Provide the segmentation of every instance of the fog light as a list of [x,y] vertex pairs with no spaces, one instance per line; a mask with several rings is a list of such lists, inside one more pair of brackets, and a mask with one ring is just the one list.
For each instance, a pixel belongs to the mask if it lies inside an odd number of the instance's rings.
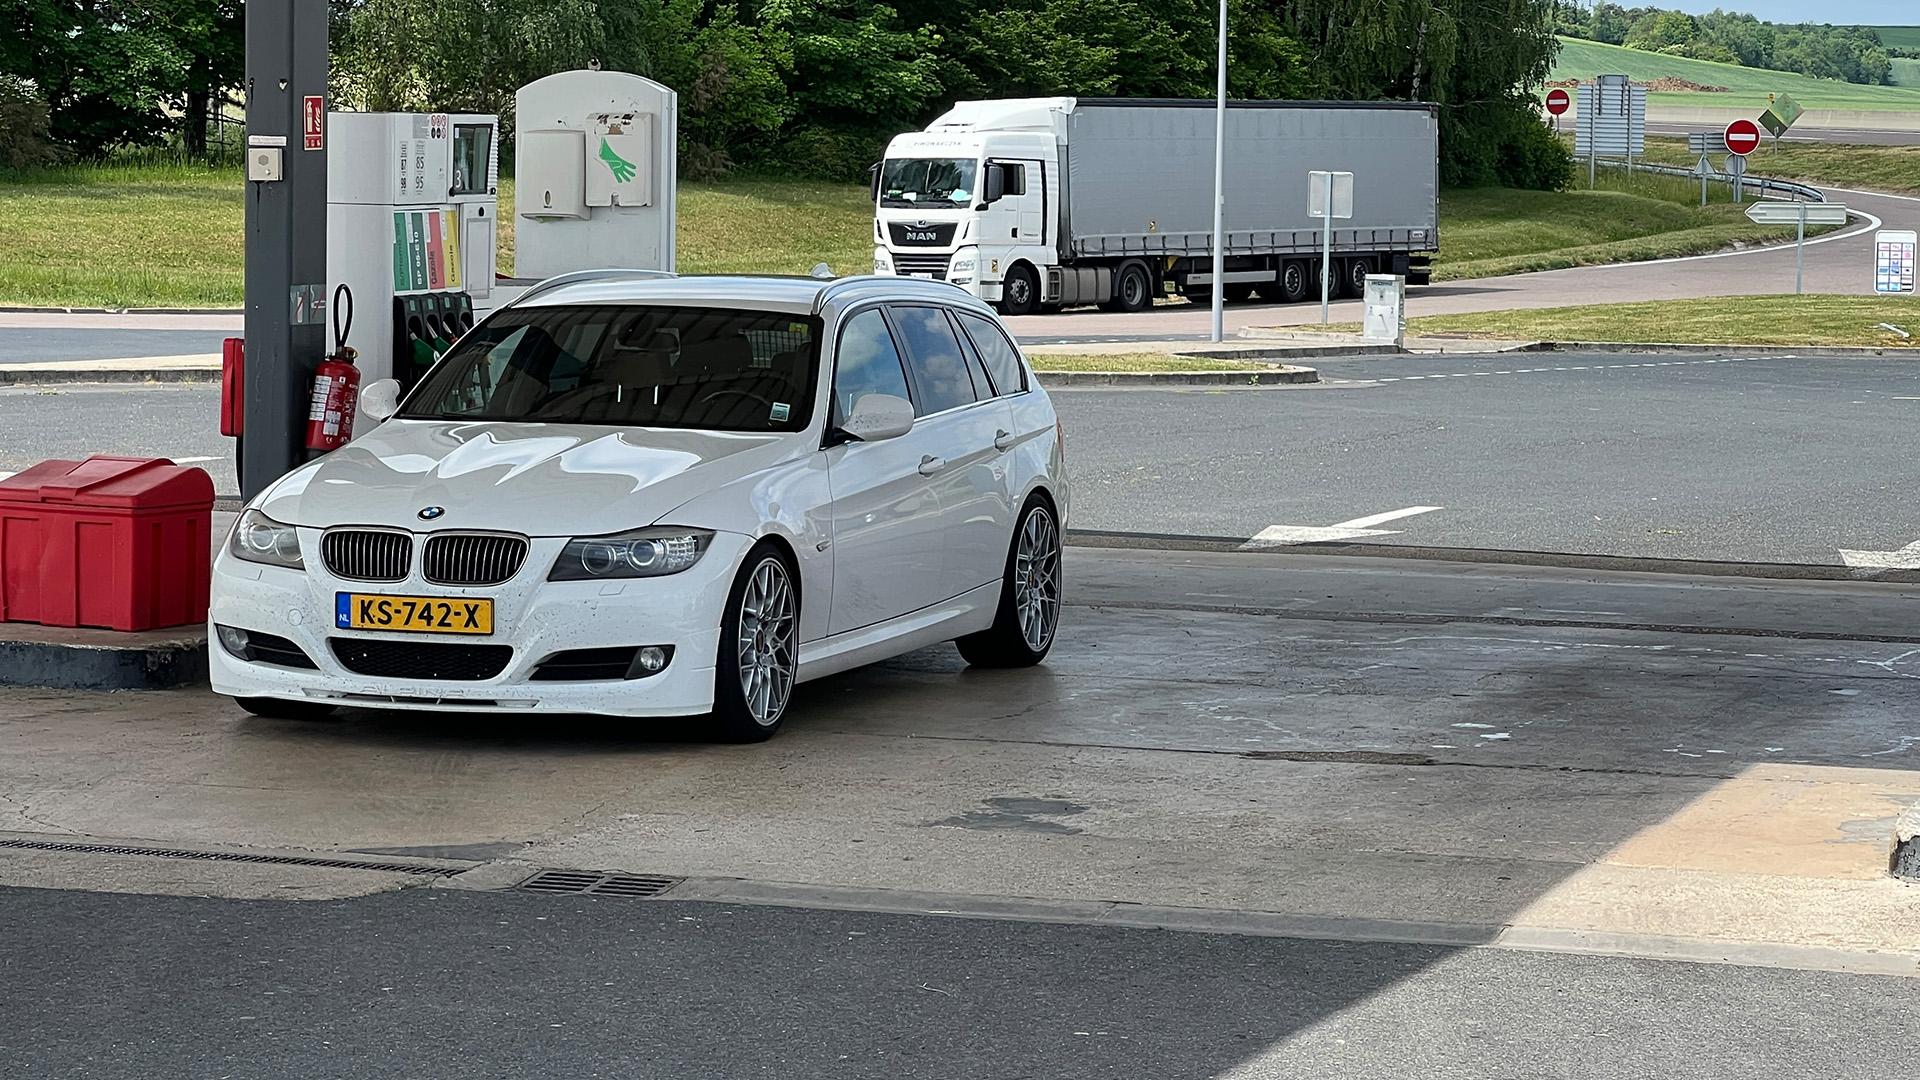
[[628,674],[628,678],[640,678],[659,673],[668,665],[672,654],[672,646],[649,646],[638,649]]
[[216,632],[221,644],[230,654],[243,659],[248,659],[249,636],[245,630],[221,624],[216,624]]

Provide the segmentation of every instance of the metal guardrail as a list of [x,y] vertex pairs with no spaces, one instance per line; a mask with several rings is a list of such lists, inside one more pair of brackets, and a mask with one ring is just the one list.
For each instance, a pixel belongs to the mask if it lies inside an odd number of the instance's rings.
[[[1747,174],[1741,179],[1742,189],[1770,192],[1795,201],[1823,202],[1827,201],[1823,193],[1813,187],[1795,182]],[[1633,162],[1633,170],[1698,180],[1700,176],[1694,169],[1640,162]],[[1597,164],[1618,168],[1628,167],[1626,160],[1599,158]],[[1731,185],[1733,178],[1725,173],[1706,178],[1711,182]]]

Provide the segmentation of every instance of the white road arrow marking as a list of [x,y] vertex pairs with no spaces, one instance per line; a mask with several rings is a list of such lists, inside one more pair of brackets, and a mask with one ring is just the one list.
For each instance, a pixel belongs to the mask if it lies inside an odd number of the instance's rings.
[[1844,563],[1851,568],[1855,577],[1871,577],[1892,571],[1920,569],[1920,540],[1896,550],[1886,551],[1865,551],[1840,549],[1839,553]]
[[1394,534],[1399,530],[1384,530],[1371,527],[1391,521],[1443,509],[1436,506],[1415,506],[1356,518],[1327,526],[1298,526],[1276,525],[1267,527],[1243,544],[1242,550],[1257,548],[1308,543],[1334,542],[1362,537]]

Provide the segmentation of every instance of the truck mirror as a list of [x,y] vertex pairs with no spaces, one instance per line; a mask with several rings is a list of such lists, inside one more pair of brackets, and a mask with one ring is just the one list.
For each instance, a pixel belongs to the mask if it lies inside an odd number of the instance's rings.
[[870,193],[872,201],[877,203],[880,195],[882,168],[882,163],[876,162],[869,166],[868,171],[870,175]]
[[988,164],[986,171],[983,202],[990,204],[999,201],[1005,196],[1005,174],[1003,166],[996,164]]

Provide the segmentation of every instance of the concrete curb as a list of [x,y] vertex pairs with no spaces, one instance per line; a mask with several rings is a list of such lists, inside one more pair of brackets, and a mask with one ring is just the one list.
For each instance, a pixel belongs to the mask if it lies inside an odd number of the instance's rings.
[[0,306],[0,314],[69,314],[116,315],[244,315],[244,308],[196,308],[174,307],[134,308],[35,306]]
[[0,365],[0,386],[70,385],[75,384],[135,384],[158,383],[208,384],[221,382],[222,372],[217,368],[122,369],[73,368],[12,370]]
[[205,627],[189,626],[142,633],[124,633],[104,630],[57,628],[23,624],[0,624],[0,685],[72,690],[154,690],[206,684],[209,675]]
[[1319,372],[1313,368],[1293,365],[1276,365],[1273,370],[1262,371],[1208,372],[1039,372],[1038,376],[1042,386],[1051,388],[1072,387],[1221,386],[1274,385],[1316,383],[1320,381]]
[[[1848,567],[1837,565],[1718,561],[1520,550],[1438,547],[1403,544],[1333,542],[1248,547],[1250,539],[1242,538],[1069,529],[1064,540],[1074,546],[1117,549],[1228,552],[1265,555],[1349,556],[1651,573],[1795,580],[1861,581]],[[1902,570],[1875,575],[1874,582],[1905,583],[1920,581],[1920,570]]]

